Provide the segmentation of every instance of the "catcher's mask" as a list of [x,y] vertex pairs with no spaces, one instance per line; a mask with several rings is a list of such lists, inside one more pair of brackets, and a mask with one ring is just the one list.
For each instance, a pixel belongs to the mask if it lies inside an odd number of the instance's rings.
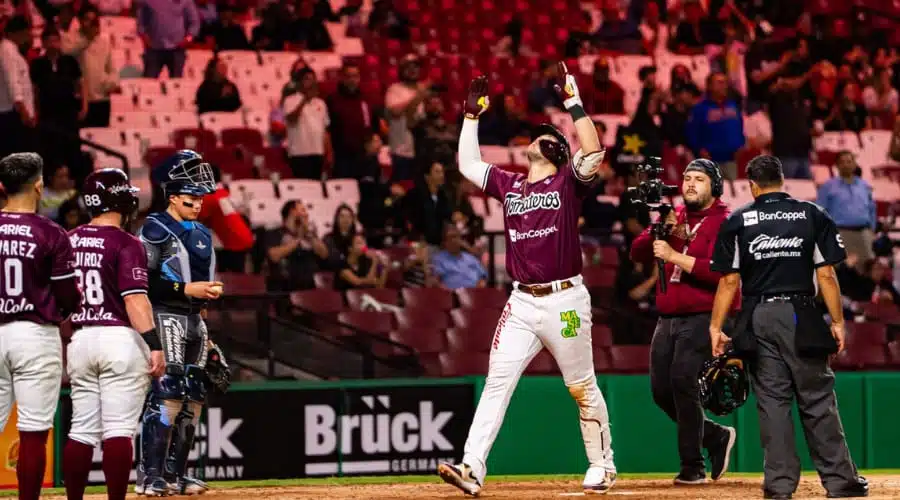
[[743,361],[732,352],[728,352],[705,362],[699,376],[699,389],[701,402],[704,408],[719,416],[727,415],[745,403],[749,393],[749,381],[745,371]]
[[549,135],[554,137],[556,141],[544,139],[540,140],[538,144],[540,148],[541,153],[546,159],[559,168],[566,165],[570,158],[570,150],[568,141],[563,133],[554,126],[548,123],[544,123],[535,128],[530,136],[533,141],[544,135]]

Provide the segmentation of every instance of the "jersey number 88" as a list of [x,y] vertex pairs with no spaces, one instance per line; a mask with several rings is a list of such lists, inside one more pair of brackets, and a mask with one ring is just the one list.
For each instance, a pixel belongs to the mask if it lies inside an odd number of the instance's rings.
[[82,304],[86,303],[92,306],[102,305],[104,302],[104,297],[100,272],[97,270],[88,270],[86,273],[79,269],[75,273],[78,281],[78,285],[83,295]]

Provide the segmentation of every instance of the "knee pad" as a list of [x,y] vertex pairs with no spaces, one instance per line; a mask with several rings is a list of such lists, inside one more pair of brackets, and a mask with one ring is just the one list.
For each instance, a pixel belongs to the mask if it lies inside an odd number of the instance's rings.
[[206,372],[200,367],[196,365],[187,365],[185,368],[185,376],[184,380],[185,384],[185,400],[201,403],[204,403],[206,399]]
[[186,384],[184,375],[166,372],[163,376],[153,380],[151,384],[151,399],[155,397],[158,400],[183,400],[185,396],[185,388]]

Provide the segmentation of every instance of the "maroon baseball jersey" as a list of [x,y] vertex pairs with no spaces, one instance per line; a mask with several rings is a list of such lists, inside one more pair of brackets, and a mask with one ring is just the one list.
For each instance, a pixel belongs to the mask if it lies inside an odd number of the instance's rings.
[[75,254],[75,270],[83,296],[79,309],[72,317],[73,323],[81,327],[92,326],[132,326],[126,311],[124,296],[139,293],[147,293],[148,285],[147,258],[143,245],[137,238],[117,227],[105,226],[83,225],[70,232],[69,238]]
[[44,216],[24,213],[0,212],[0,325],[17,321],[29,321],[42,324],[58,324],[62,319],[51,284],[55,280],[73,278],[73,253],[66,234],[61,227]]
[[582,201],[589,191],[589,186],[575,179],[574,166],[570,164],[549,177],[534,183],[528,183],[526,174],[507,172],[493,165],[489,167],[485,184],[485,193],[503,202],[506,233],[506,264],[508,273],[514,280],[527,284],[539,284],[573,277],[581,273],[582,263],[578,224]]

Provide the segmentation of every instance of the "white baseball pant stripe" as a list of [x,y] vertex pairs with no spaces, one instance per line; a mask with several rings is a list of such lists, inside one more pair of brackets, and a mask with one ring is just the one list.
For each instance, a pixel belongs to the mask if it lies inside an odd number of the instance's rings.
[[[479,480],[484,480],[488,455],[503,421],[511,397],[523,372],[536,355],[546,347],[556,360],[565,383],[579,407],[581,430],[589,463],[593,467],[601,467],[609,471],[615,471],[606,403],[598,387],[594,370],[591,333],[591,309],[589,292],[582,284],[581,276],[570,279],[576,286],[541,297],[535,297],[517,290],[516,285],[498,324],[491,350],[488,374],[465,445],[463,462],[469,465]],[[554,289],[559,289],[558,282],[554,282]]]
[[14,399],[17,404],[17,427],[19,431],[34,432],[52,429],[58,401],[62,374],[62,346],[58,327],[51,325],[44,325],[26,321],[17,321],[0,326],[0,429],[5,429]]
[[72,423],[69,437],[79,442],[96,447],[104,440],[116,437],[133,437],[136,431],[146,395],[150,385],[149,364],[149,348],[137,332],[130,328],[120,326],[85,327],[75,332],[68,347],[68,362],[67,371],[70,379],[73,410]]

